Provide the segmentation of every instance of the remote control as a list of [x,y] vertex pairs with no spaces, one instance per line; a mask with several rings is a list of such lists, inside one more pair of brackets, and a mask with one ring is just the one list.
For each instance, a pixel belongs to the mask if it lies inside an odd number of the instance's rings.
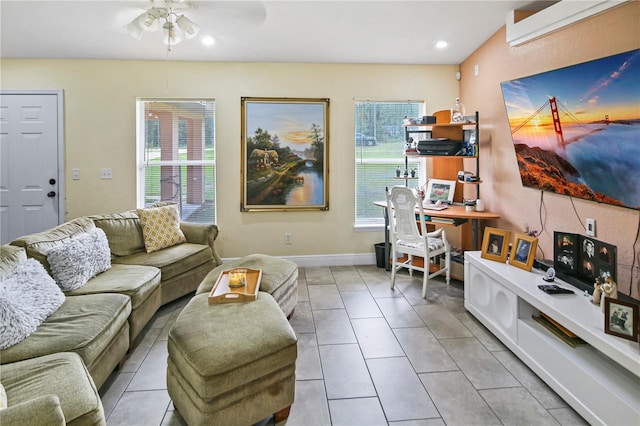
[[563,288],[558,286],[554,284],[550,285],[538,285],[538,288],[548,294],[567,294],[574,293],[574,291],[572,290]]

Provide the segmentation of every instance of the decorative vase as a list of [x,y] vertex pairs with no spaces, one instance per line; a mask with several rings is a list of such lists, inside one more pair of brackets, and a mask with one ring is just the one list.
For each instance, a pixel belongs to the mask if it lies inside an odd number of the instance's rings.
[[455,104],[451,109],[451,122],[454,123],[463,123],[464,121],[464,116],[465,112],[464,105],[461,103],[459,98],[456,98]]

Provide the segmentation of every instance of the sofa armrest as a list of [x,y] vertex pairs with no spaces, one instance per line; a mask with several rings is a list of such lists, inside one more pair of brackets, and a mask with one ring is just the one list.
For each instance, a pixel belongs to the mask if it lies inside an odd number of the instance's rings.
[[214,259],[216,263],[216,266],[222,264],[222,260],[216,251],[214,243],[219,231],[217,225],[208,223],[181,222],[180,227],[186,238],[188,243],[192,243],[209,245]]
[[58,397],[52,394],[37,397],[19,404],[13,405],[0,411],[0,425],[5,426],[42,425],[60,425],[64,426],[66,424],[64,415]]

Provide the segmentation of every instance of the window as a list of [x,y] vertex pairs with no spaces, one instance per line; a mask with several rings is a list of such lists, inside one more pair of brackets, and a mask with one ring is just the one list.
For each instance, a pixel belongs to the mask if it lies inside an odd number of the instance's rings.
[[137,99],[138,147],[138,205],[147,207],[162,201],[172,201],[180,206],[181,217],[182,221],[199,222],[215,222],[215,139],[214,100]]
[[[354,137],[356,156],[356,197],[355,220],[356,226],[379,225],[384,225],[383,214],[381,208],[374,206],[373,202],[384,200],[385,187],[404,184],[403,180],[394,179],[396,170],[399,166],[404,174],[405,158],[403,154],[404,142],[404,128],[402,124],[405,117],[419,117],[424,107],[424,102],[410,101],[408,102],[355,102],[355,133]],[[409,169],[415,168],[420,176],[423,172],[416,158],[409,158]]]

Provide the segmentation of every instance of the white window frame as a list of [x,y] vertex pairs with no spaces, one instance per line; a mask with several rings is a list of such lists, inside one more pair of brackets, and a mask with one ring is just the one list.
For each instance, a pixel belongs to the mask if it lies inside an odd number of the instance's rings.
[[[171,103],[172,102],[192,102],[205,101],[214,103],[214,150],[216,150],[215,121],[215,100],[198,98],[196,99],[172,98],[136,98],[136,164],[137,168],[136,179],[136,203],[138,208],[145,208],[145,193],[146,167],[149,165],[145,143],[145,103],[154,101]],[[216,163],[217,155],[214,155],[214,160],[186,160],[162,161],[154,163],[153,166],[212,166],[214,171],[213,178],[214,193],[217,198],[217,170]],[[213,221],[217,222],[217,199],[212,202],[214,202],[214,216]]]
[[[392,178],[395,174],[395,167],[400,160],[404,164],[405,157],[402,153],[403,145],[399,143],[398,148],[399,157],[391,159],[382,158],[364,159],[356,153],[355,157],[354,172],[355,197],[354,200],[354,229],[357,231],[378,231],[384,229],[384,222],[383,209],[380,207],[380,213],[378,218],[358,219],[358,173],[357,169],[359,164],[389,164],[389,177]],[[425,162],[415,157],[409,157],[408,162],[410,167],[416,166],[418,174],[418,180],[409,180],[409,186],[425,185],[427,171]],[[426,103],[424,100],[383,100],[377,101],[356,99],[354,103],[354,116],[356,113],[358,104],[365,103],[378,103],[382,104],[397,103],[414,103],[419,104],[419,112],[420,116],[425,115]],[[373,201],[384,201],[384,188],[380,188],[380,198]],[[354,149],[360,148],[356,145],[355,138],[355,133],[361,132],[361,129],[356,128],[354,132]],[[395,180],[394,185],[405,185],[405,180]],[[405,133],[403,127],[402,132],[402,141],[404,141]],[[402,127],[402,121],[397,124]]]

